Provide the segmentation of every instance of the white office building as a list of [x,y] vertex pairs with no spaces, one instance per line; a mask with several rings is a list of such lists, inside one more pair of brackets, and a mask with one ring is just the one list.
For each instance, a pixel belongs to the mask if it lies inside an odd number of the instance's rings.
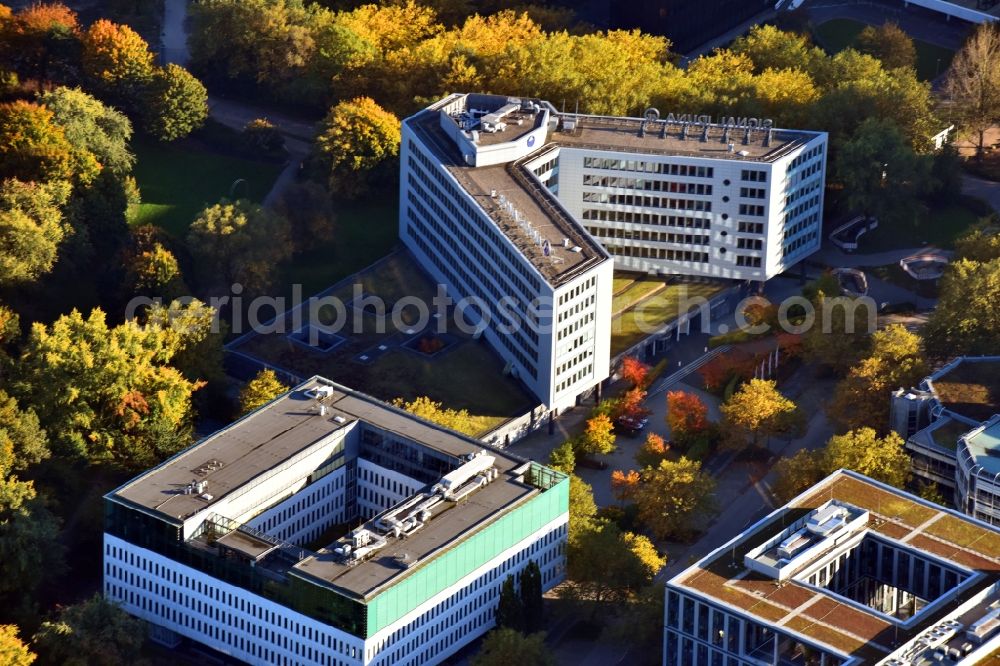
[[827,141],[826,133],[775,129],[765,120],[732,118],[713,125],[704,117],[675,119],[650,110],[644,118],[619,118],[560,113],[548,102],[479,94],[454,94],[403,121],[401,155],[400,236],[422,265],[458,299],[473,297],[497,310],[510,310],[519,324],[512,334],[501,327],[511,316],[492,316],[483,333],[545,405],[567,406],[608,375],[613,268],[692,278],[764,281],[797,263],[820,248]]
[[545,467],[484,445],[323,379],[316,377],[105,496],[104,594],[149,623],[152,638],[169,645],[191,640],[252,665],[320,666],[437,664],[493,627],[500,588],[507,575],[516,575],[533,560],[540,568],[543,590],[562,581],[568,512],[568,478]]

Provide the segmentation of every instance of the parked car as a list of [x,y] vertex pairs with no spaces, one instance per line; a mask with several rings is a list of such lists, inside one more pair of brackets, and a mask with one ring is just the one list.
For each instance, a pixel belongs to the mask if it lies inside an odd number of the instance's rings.
[[633,416],[625,415],[615,419],[615,429],[619,432],[627,435],[634,436],[639,434],[644,429],[648,422],[648,418],[644,416]]

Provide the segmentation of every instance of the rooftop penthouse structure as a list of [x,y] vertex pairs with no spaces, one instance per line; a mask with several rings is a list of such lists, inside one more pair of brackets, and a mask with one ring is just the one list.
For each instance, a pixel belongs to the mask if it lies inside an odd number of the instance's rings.
[[153,637],[172,646],[186,638],[251,664],[435,664],[491,628],[502,579],[533,560],[541,567],[544,589],[563,579],[569,481],[564,475],[435,425],[316,376],[281,397],[108,494],[105,499],[104,592],[131,613],[150,622]]
[[521,318],[515,333],[503,333],[497,316],[485,323],[484,335],[547,406],[566,406],[607,376],[612,268],[690,278],[764,281],[820,249],[827,134],[774,128],[767,119],[672,115],[649,109],[642,118],[610,117],[560,112],[546,101],[480,94],[452,94],[404,121],[401,148],[400,236],[420,263],[457,298],[475,298],[492,305],[504,300]]
[[891,396],[891,420],[893,429],[906,440],[906,447],[911,456],[913,473],[925,481],[937,484],[961,511],[994,524],[1000,523],[1000,377],[1000,357],[958,357],[922,381],[918,387],[897,390]]
[[664,665],[699,666],[706,664],[859,665],[907,666],[973,664],[988,657],[1000,646],[1000,533],[989,525],[855,473],[841,469],[760,521],[667,582]]

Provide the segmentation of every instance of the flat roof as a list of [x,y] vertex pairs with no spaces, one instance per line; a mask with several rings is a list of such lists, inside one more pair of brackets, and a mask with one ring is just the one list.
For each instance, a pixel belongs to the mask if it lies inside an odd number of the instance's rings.
[[[174,521],[180,521],[219,502],[227,494],[247,484],[325,438],[347,427],[371,425],[455,458],[457,468],[463,457],[486,449],[498,474],[496,479],[457,502],[445,501],[431,509],[431,519],[419,530],[392,540],[371,559],[351,564],[342,563],[332,552],[333,544],[317,553],[299,549],[307,556],[291,568],[297,573],[364,600],[371,597],[387,584],[411,570],[401,562],[419,563],[505,515],[511,509],[543,491],[536,486],[524,483],[522,471],[531,462],[527,460],[423,420],[394,407],[315,376],[274,401],[203,440],[109,494]],[[264,560],[282,542],[237,529],[217,539],[219,544],[255,560]],[[320,386],[333,387],[333,394],[322,400],[327,412],[321,416],[315,399],[305,393]],[[211,500],[182,491],[194,479],[207,481]]]
[[990,357],[959,357],[944,367],[928,379],[928,384],[943,406],[953,412],[979,422],[985,421],[994,415],[1000,413],[1000,355]]
[[997,415],[985,424],[971,433],[964,436],[965,444],[969,452],[978,464],[989,474],[1000,474],[1000,415]]
[[[123,485],[110,494],[176,522],[181,521],[220,502],[225,496],[340,430],[351,427],[358,421],[389,431],[456,458],[488,447],[483,443],[425,421],[389,405],[318,377],[313,377],[273,402],[196,443],[170,459]],[[333,394],[323,402],[328,408],[326,415],[320,415],[314,399],[305,396],[307,390],[323,385],[335,387]],[[490,450],[496,457],[498,470],[505,471],[524,463],[522,459],[503,452]],[[208,500],[197,494],[185,494],[184,489],[193,481],[207,481]]]
[[744,555],[781,534],[788,525],[833,499],[869,511],[867,529],[902,543],[905,547],[930,554],[982,575],[958,593],[957,600],[968,600],[1000,580],[1000,533],[981,522],[847,470],[839,470],[669,581],[668,585],[715,601],[785,631],[800,635],[840,653],[860,658],[865,663],[874,663],[888,656],[893,650],[954,611],[955,602],[928,609],[913,626],[903,628],[873,611],[867,611],[791,579],[781,583],[744,567]]
[[[576,122],[573,131],[560,130],[549,135],[551,141],[566,147],[610,151],[614,150],[644,154],[758,162],[772,162],[819,136],[820,132],[771,128],[770,132],[758,127],[747,133],[745,128],[727,128],[721,125],[687,125],[685,136],[682,123],[659,120],[650,121],[634,118],[561,114],[560,119],[564,124],[567,118]],[[733,152],[729,152],[729,144],[733,144]]]
[[[372,558],[358,564],[350,564],[332,552],[333,544],[296,564],[293,570],[368,600],[396,579],[408,574],[412,566],[436,554],[501,517],[508,511],[542,491],[515,479],[508,469],[496,479],[458,503],[444,502],[433,509],[430,521],[422,528],[404,538],[394,538]],[[405,559],[411,566],[404,565],[400,559]]]
[[[473,167],[465,163],[455,143],[440,127],[440,112],[432,107],[410,118],[411,126],[463,188],[487,214],[496,225],[543,276],[546,280],[556,285],[574,277],[581,271],[610,258],[606,251],[563,209],[554,195],[534,180],[521,163],[530,157],[495,166]],[[545,256],[542,250],[502,208],[499,199],[500,194],[506,197],[552,247],[556,258]],[[572,245],[581,248],[578,253],[562,248],[564,238],[570,238]],[[513,138],[508,134],[499,138],[509,141]],[[544,146],[537,152],[543,152],[548,149]]]

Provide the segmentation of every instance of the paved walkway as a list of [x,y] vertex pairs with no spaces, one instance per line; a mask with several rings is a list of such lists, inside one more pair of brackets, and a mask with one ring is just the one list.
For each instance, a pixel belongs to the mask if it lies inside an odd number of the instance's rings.
[[187,16],[187,0],[164,0],[164,16],[161,36],[162,44],[162,55],[165,62],[186,66],[190,59],[190,54],[187,43],[187,36],[185,24]]
[[963,175],[962,192],[964,194],[977,197],[986,201],[993,207],[995,211],[1000,212],[1000,183],[983,179],[970,175]]

